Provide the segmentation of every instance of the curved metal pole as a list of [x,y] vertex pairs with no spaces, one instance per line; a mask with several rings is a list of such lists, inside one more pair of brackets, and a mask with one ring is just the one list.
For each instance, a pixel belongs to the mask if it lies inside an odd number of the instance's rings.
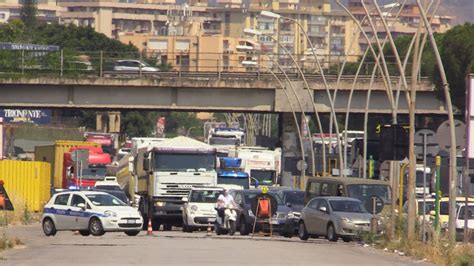
[[[345,175],[343,173],[343,166],[341,142],[339,138],[339,127],[337,121],[334,104],[330,90],[323,70],[315,51],[313,44],[302,25],[296,20],[291,18],[285,17],[281,17],[287,20],[294,22],[300,29],[303,33],[307,41],[311,48],[311,51],[314,57],[317,66],[321,74],[322,79],[324,87],[325,87],[329,102],[331,115],[334,117],[334,125],[336,132],[336,143],[338,147],[339,159],[339,176]],[[313,103],[315,99],[311,99]],[[305,75],[302,73],[303,77]],[[308,91],[310,88],[308,86]]]
[[456,167],[457,163],[456,152],[456,141],[453,109],[450,94],[450,90],[442,60],[430,25],[425,11],[421,4],[420,0],[416,0],[418,6],[420,10],[420,14],[423,20],[435,57],[443,85],[444,95],[446,99],[450,129],[450,140],[451,144],[450,149],[450,182],[449,191],[450,189],[449,198],[449,217],[448,230],[450,239],[453,243],[455,240],[456,227],[455,220],[457,186]]
[[[365,51],[357,70],[354,79],[349,96],[346,111],[345,121],[344,128],[346,129],[343,140],[347,141],[347,132],[348,124],[350,113],[350,107],[352,102],[352,98],[356,83],[366,57],[369,51],[368,47]],[[347,142],[344,146],[344,164],[347,168]],[[404,0],[400,8],[395,17],[395,21],[398,18],[405,5],[407,0]],[[375,70],[378,66],[380,69],[379,59],[381,55],[379,54],[376,59],[377,65],[373,65]],[[341,76],[343,72],[344,66],[339,74],[338,81],[335,93],[336,93],[339,85],[339,81]],[[367,128],[366,124],[368,119],[364,119],[364,128]],[[366,150],[366,138],[364,138],[364,150]],[[364,170],[366,166],[366,157],[364,157]],[[362,24],[368,16],[364,16],[364,17],[361,21]],[[365,109],[368,113],[368,103],[366,103],[366,107]],[[386,38],[385,38],[382,49],[384,47],[386,42]],[[368,91],[367,97],[371,98],[370,96]],[[364,172],[364,178],[366,175],[365,170]],[[389,11],[393,10],[393,6]],[[371,75],[374,76],[375,72]],[[364,132],[368,132],[365,129]],[[369,92],[371,89],[369,87]],[[387,86],[386,89],[388,92]],[[394,106],[397,108],[397,105]],[[336,97],[336,95],[333,96]],[[371,83],[372,85],[372,80]]]
[[[302,160],[305,161],[305,157],[303,139],[297,116],[290,99],[287,90],[286,92],[286,87],[283,83],[271,69],[266,66],[258,64],[258,66],[263,66],[266,70],[270,72],[274,78],[275,78],[282,89],[287,99],[291,109],[295,123],[297,131],[299,137],[298,137],[300,145],[301,155]],[[305,177],[305,170],[304,167],[301,171],[301,176]],[[287,81],[290,83],[290,80]]]
[[[323,168],[324,174],[326,174],[325,167],[326,169],[325,146],[323,134],[323,129],[319,115],[319,113],[317,109],[313,99],[310,91],[311,87],[309,85],[301,68],[293,56],[284,45],[283,45],[271,35],[269,34],[264,34],[262,35],[268,36],[282,48],[285,52],[291,59],[297,68],[298,71],[301,75],[307,89],[307,91],[311,101],[315,115],[317,123],[321,133],[322,144],[323,148]],[[311,139],[311,143],[313,143],[312,137]]]

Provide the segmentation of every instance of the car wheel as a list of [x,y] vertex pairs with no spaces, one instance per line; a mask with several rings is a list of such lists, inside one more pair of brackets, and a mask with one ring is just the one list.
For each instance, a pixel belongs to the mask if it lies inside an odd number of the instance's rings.
[[191,233],[193,231],[191,227],[189,226],[184,222],[183,221],[182,231],[184,232]]
[[89,236],[91,234],[89,230],[79,230],[80,235],[85,236]]
[[240,221],[239,229],[240,235],[248,235],[250,233],[250,229],[248,225],[246,223],[244,218],[241,218]]
[[334,225],[331,222],[327,227],[327,239],[330,241],[335,242],[339,239],[338,238],[335,231]]
[[298,231],[298,235],[301,240],[306,240],[304,241],[308,240],[309,236],[305,226],[304,222],[300,222]]
[[89,229],[90,233],[94,236],[101,236],[105,233],[101,222],[99,219],[94,217],[94,218],[91,219],[89,223]]
[[51,218],[45,218],[43,222],[43,231],[46,236],[53,236],[55,235],[57,231],[54,223]]
[[163,230],[166,231],[171,231],[172,229],[172,225],[168,224],[164,224],[163,226]]
[[136,236],[141,232],[138,230],[136,231],[125,231],[125,234],[129,236]]

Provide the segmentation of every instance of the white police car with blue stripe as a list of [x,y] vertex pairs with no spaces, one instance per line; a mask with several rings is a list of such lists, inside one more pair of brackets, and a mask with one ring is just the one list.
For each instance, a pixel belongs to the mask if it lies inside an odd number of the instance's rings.
[[87,236],[91,234],[95,236],[100,236],[107,232],[124,232],[130,236],[134,236],[138,234],[142,228],[143,220],[138,210],[129,206],[114,196],[104,192],[90,191],[68,191],[55,194],[44,207],[42,220],[43,230],[46,236],[54,236],[57,231],[64,231],[68,230],[77,231],[83,236]]

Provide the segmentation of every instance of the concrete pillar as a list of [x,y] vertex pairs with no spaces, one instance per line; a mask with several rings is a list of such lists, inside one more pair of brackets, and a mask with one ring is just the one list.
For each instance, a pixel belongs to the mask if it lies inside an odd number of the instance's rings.
[[120,112],[118,111],[110,111],[108,112],[97,112],[96,115],[96,129],[98,132],[111,133],[120,133]]
[[296,167],[297,162],[301,159],[301,153],[299,147],[299,141],[295,123],[292,113],[281,113],[280,116],[279,122],[281,130],[282,155],[282,186],[286,186],[293,187],[293,176],[297,176],[301,174]]

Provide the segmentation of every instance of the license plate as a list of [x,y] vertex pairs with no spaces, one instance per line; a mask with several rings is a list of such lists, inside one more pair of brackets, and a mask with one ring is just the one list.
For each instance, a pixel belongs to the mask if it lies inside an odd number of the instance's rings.
[[129,224],[135,224],[136,223],[135,219],[128,219],[127,222]]
[[207,221],[210,222],[215,222],[215,218],[208,218]]
[[277,220],[272,220],[272,224],[277,225],[279,224],[279,221]]

